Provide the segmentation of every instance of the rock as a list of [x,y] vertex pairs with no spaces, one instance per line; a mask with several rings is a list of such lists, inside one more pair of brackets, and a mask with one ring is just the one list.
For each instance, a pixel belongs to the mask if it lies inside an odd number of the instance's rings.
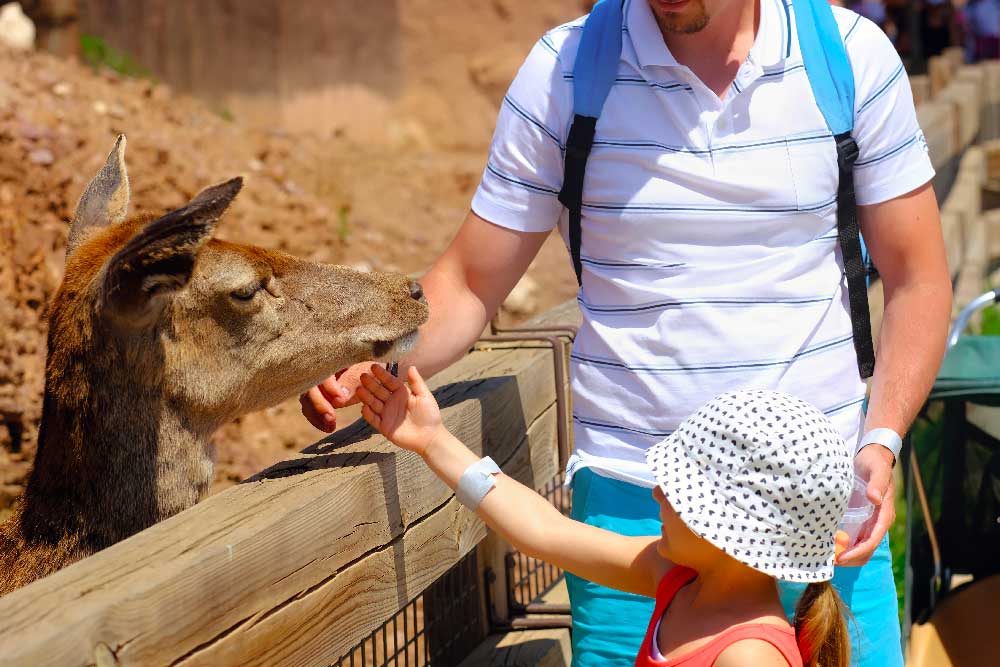
[[367,229],[362,232],[362,236],[365,241],[369,243],[381,243],[385,241],[386,237],[384,233],[378,230],[371,229]]
[[373,269],[373,265],[366,261],[359,261],[361,262],[356,262],[349,265],[351,269],[362,272],[371,272]]
[[52,92],[56,95],[61,97],[65,97],[69,96],[72,92],[72,86],[68,83],[64,81],[61,81],[52,86]]
[[46,148],[39,148],[31,151],[28,155],[28,160],[34,164],[43,165],[50,165],[55,161],[54,156],[50,150]]
[[171,98],[172,94],[170,87],[165,84],[157,84],[149,92],[149,96],[156,101],[163,102],[167,101]]
[[104,115],[108,113],[108,106],[102,101],[98,100],[93,103],[92,107],[95,113],[100,115]]
[[283,189],[288,193],[292,195],[297,196],[302,195],[304,191],[296,182],[290,179],[286,179],[282,184]]
[[19,2],[11,2],[0,7],[0,42],[12,48],[19,50],[30,50],[34,48],[35,36],[35,25],[24,13]]
[[21,120],[17,126],[18,133],[25,139],[36,141],[40,139],[52,137],[49,129],[35,123],[25,120]]

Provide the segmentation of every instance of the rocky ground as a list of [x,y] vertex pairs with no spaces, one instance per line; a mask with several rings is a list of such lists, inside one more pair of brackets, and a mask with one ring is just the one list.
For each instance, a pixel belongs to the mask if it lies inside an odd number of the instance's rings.
[[[0,81],[0,511],[9,506],[21,490],[34,451],[40,417],[48,301],[61,280],[67,224],[83,186],[102,163],[118,132],[126,133],[134,212],[161,212],[181,204],[205,186],[239,173],[247,177],[246,187],[220,228],[220,237],[274,247],[318,261],[340,263],[368,269],[419,272],[444,248],[465,213],[483,167],[488,136],[479,137],[478,146],[443,150],[417,144],[381,148],[361,147],[346,135],[320,137],[249,126],[150,80],[124,78],[111,72],[96,73],[75,61],[2,49],[0,56],[4,66]],[[315,440],[318,435],[299,415],[297,401],[291,401],[225,427],[217,435],[218,461],[216,489],[232,484]],[[570,298],[576,290],[562,241],[551,238],[530,270],[532,285],[504,317],[518,320]]]

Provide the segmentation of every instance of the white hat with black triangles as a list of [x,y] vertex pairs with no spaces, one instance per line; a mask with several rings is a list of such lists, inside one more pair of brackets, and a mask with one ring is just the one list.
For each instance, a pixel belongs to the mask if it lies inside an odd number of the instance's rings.
[[673,434],[647,451],[647,460],[658,483],[673,508],[691,530],[737,560],[786,582],[808,582],[828,580],[833,577],[834,533],[848,504],[853,483],[852,452],[828,418],[809,403],[784,393],[766,390],[741,390],[718,395],[685,420]]

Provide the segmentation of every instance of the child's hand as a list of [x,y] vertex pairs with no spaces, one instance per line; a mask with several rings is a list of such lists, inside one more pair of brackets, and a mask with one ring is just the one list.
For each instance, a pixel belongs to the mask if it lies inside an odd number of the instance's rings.
[[361,385],[356,394],[363,404],[362,415],[367,422],[387,438],[400,447],[423,455],[427,447],[443,429],[439,408],[433,396],[415,367],[411,366],[408,372],[409,387],[386,371],[382,366],[375,364],[371,367],[372,374],[365,373],[361,377]]

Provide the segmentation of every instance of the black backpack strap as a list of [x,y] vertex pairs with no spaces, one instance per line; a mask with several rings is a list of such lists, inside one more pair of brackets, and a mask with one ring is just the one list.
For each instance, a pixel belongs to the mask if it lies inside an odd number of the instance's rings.
[[860,376],[864,380],[874,374],[875,358],[872,336],[866,277],[867,269],[862,254],[853,175],[854,164],[858,156],[858,146],[849,132],[835,135],[838,157],[839,177],[837,203],[837,221],[838,239],[846,274],[854,343]]
[[581,243],[582,239],[582,202],[584,179],[587,162],[593,143],[597,118],[576,114],[567,137],[563,185],[558,197],[559,201],[567,208],[569,221],[568,233],[571,256],[578,283],[582,285]]

